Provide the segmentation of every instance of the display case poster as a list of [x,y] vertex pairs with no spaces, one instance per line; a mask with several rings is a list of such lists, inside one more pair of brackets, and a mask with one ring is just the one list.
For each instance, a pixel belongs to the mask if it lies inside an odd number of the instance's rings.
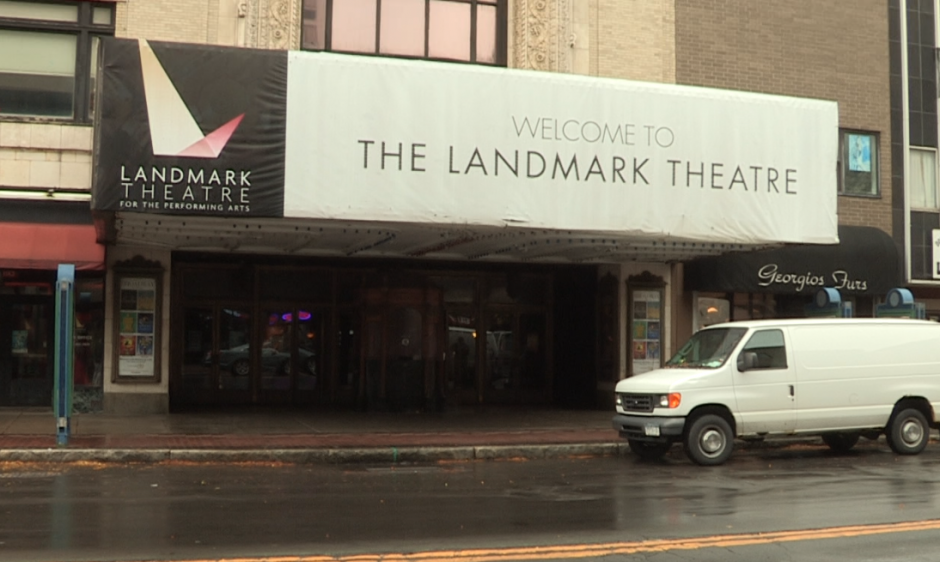
[[119,340],[119,375],[124,376],[132,376],[151,377],[155,375],[154,351],[154,330],[156,287],[156,280],[151,278],[123,278],[120,285]]
[[12,337],[11,352],[14,354],[26,354],[28,351],[28,330],[12,330]]
[[632,293],[632,323],[633,365],[632,374],[640,374],[658,368],[661,364],[661,292],[654,290],[645,291],[639,290]]

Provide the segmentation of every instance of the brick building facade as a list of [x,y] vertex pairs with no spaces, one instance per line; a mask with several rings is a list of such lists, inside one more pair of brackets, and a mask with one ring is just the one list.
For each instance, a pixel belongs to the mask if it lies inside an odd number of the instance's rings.
[[[888,2],[864,0],[850,6],[801,0],[784,3],[757,3],[746,0],[483,0],[473,0],[474,9],[499,15],[495,27],[496,67],[596,77],[601,88],[609,79],[689,86],[835,101],[839,109],[840,141],[874,142],[874,156],[860,164],[861,193],[836,184],[839,225],[848,229],[876,229],[903,249],[903,226],[899,227],[898,162],[891,151],[899,136],[892,126],[891,74],[896,69],[888,49],[893,39]],[[570,335],[558,326],[575,317],[583,355],[571,358],[567,348],[552,357],[556,390],[546,395],[548,403],[564,404],[559,395],[577,396],[576,405],[607,404],[615,381],[634,374],[633,299],[647,287],[662,289],[662,355],[667,356],[695,329],[714,320],[802,314],[812,297],[809,289],[754,290],[689,274],[686,265],[698,256],[694,254],[632,255],[592,266],[586,275],[579,269],[551,274],[557,290],[591,294],[575,315],[546,309],[558,334]],[[128,39],[260,49],[297,51],[303,47],[306,22],[322,17],[328,0],[110,0],[80,3],[108,20],[88,27],[94,33]],[[195,268],[173,244],[139,244],[150,234],[142,217],[100,219],[97,239],[107,246],[108,289],[99,299],[105,323],[97,337],[106,351],[97,359],[103,373],[97,382],[103,408],[112,411],[165,411],[184,380],[180,378],[183,342],[166,336],[155,351],[162,371],[144,384],[116,377],[119,335],[114,271],[129,264],[160,264],[160,313],[167,329],[183,328],[184,309],[175,307],[184,283],[176,272]],[[9,200],[48,198],[86,206],[92,191],[93,114],[71,119],[5,115],[0,104],[0,192]],[[845,293],[859,315],[872,315],[884,286],[869,282],[872,289]],[[480,377],[479,387],[467,395],[474,401],[493,394]],[[0,30],[30,27],[20,20],[0,17]],[[270,264],[257,256],[246,258],[260,277]],[[773,143],[758,131],[749,131],[748,142]],[[728,269],[723,263],[707,263],[698,271]],[[238,260],[217,253],[213,255],[228,267]],[[114,234],[140,229],[136,240]],[[807,269],[796,251],[791,266]],[[167,223],[182,232],[183,226],[167,218]],[[849,163],[841,161],[840,182]],[[851,270],[852,279],[869,274]],[[277,267],[293,265],[269,259]],[[339,395],[335,380],[332,399]]]

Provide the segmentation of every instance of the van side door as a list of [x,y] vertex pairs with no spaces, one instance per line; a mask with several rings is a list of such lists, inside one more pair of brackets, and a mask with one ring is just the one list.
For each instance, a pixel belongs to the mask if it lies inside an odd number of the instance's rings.
[[770,433],[791,433],[796,429],[795,388],[795,371],[784,328],[755,330],[739,351],[733,369],[734,392],[737,406],[739,434]]

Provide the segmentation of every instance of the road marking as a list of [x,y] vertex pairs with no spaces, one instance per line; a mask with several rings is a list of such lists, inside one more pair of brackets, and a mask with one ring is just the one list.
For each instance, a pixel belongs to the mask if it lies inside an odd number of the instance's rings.
[[360,554],[341,556],[318,555],[310,556],[247,557],[186,560],[176,562],[504,562],[520,560],[552,560],[562,558],[583,558],[642,553],[655,553],[676,550],[692,550],[708,548],[720,548],[800,541],[855,537],[860,536],[932,530],[940,529],[940,520],[919,521],[885,524],[848,526],[806,530],[724,535],[691,538],[591,544],[456,550],[444,550],[409,553]]

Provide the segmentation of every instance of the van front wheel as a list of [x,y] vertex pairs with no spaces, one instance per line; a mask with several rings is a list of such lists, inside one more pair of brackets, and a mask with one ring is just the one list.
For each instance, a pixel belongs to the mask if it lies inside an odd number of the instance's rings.
[[694,462],[700,465],[707,466],[719,465],[725,462],[730,456],[733,450],[733,441],[734,437],[729,423],[719,415],[711,414],[705,414],[694,418],[689,426],[685,435],[684,446],[687,456]]
[[896,454],[907,455],[919,454],[926,447],[929,437],[929,428],[926,418],[918,409],[908,408],[894,414],[890,422],[886,434],[886,439],[890,447]]

